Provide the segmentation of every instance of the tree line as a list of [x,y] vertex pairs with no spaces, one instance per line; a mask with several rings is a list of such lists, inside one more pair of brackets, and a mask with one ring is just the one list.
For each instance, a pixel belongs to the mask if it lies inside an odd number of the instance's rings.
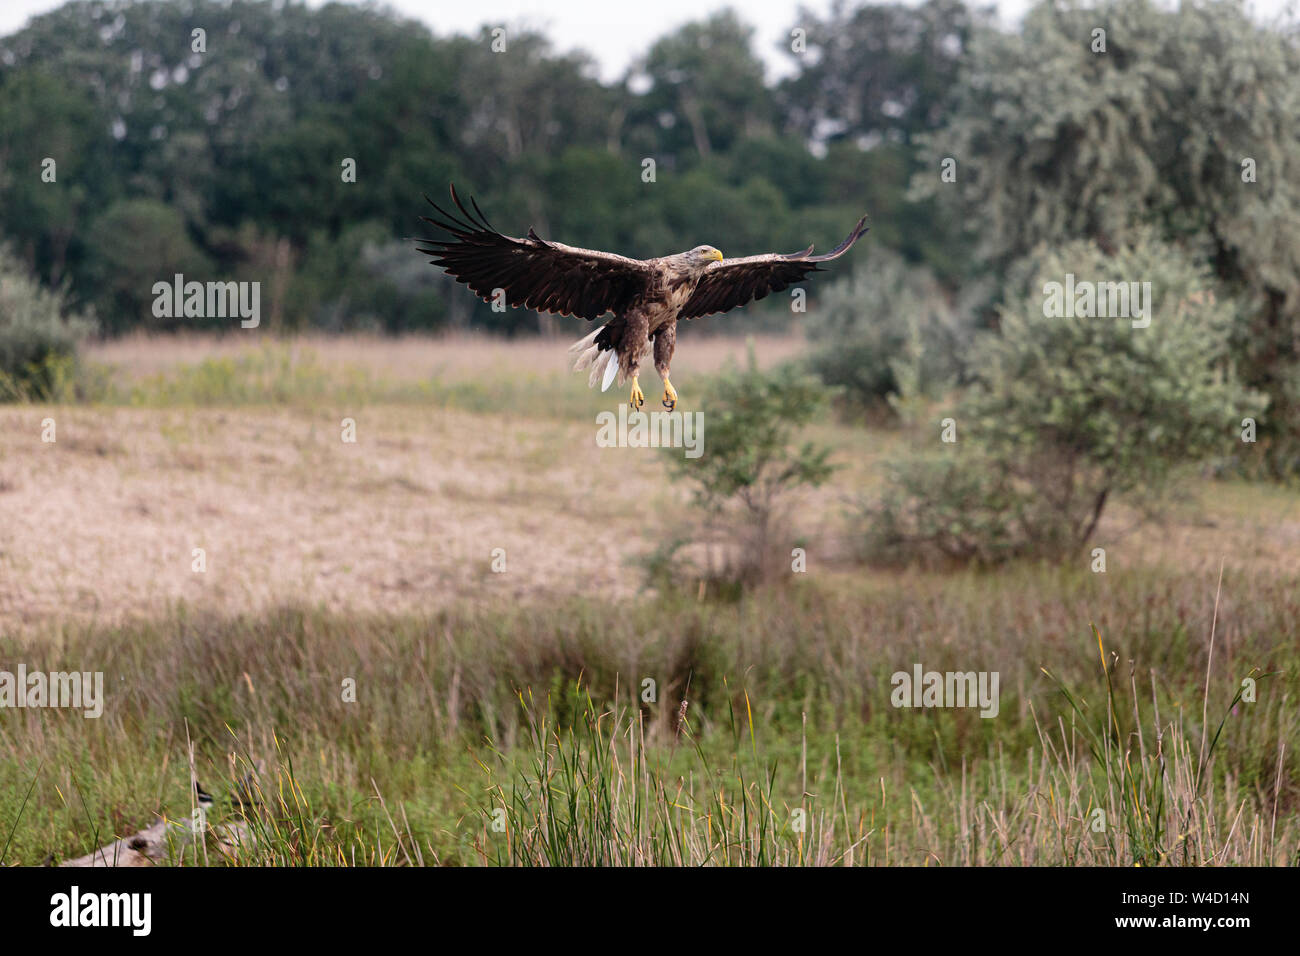
[[[74,301],[93,307],[106,333],[179,326],[149,309],[151,285],[174,274],[261,279],[273,322],[285,328],[410,330],[472,325],[510,332],[536,328],[538,318],[526,312],[495,313],[455,291],[409,249],[426,192],[441,200],[450,181],[477,195],[500,230],[520,235],[531,225],[542,235],[637,256],[662,255],[708,241],[746,253],[836,242],[861,209],[875,215],[874,238],[956,277],[963,249],[939,228],[932,201],[909,201],[905,191],[917,164],[915,136],[939,124],[971,26],[971,13],[957,0],[834,11],[826,20],[802,15],[788,54],[797,72],[781,83],[766,83],[750,27],[728,10],[657,39],[619,82],[602,83],[586,55],[556,53],[544,35],[485,25],[477,36],[436,36],[424,25],[369,6],[197,2],[68,3],[0,41],[0,234],[48,285],[70,284]],[[654,182],[645,181],[646,159],[654,162]]]

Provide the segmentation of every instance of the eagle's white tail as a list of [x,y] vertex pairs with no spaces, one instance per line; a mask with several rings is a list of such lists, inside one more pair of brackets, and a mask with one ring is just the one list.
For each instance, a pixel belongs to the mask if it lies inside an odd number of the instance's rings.
[[[573,371],[579,371],[590,368],[589,387],[595,387],[597,380],[601,381],[601,391],[607,391],[616,379],[621,383],[625,380],[616,352],[612,349],[601,350],[594,342],[604,326],[602,326],[572,345],[569,350],[570,354],[575,356]],[[639,358],[643,362],[652,352],[651,340],[648,340]]]
[[589,379],[589,387],[594,387],[598,380],[602,381],[602,391],[607,391],[619,374],[619,363],[613,349],[601,350],[594,341],[604,327],[601,326],[587,336],[575,343],[569,350],[570,354],[576,356],[573,367],[574,372],[591,368]]
[[603,360],[605,367],[601,388],[602,392],[607,391],[613,383],[616,377],[620,377],[620,364],[614,350],[606,350],[602,357],[598,357],[596,366],[593,370],[593,376]]

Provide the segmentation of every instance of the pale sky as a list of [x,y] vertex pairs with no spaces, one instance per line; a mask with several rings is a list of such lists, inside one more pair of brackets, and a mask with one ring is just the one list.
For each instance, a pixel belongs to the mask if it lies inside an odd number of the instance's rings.
[[[473,33],[482,23],[532,26],[544,29],[559,50],[582,48],[595,57],[603,80],[616,79],[635,56],[644,52],[653,40],[688,22],[729,6],[741,10],[741,18],[756,28],[756,49],[767,64],[769,80],[785,73],[789,64],[775,47],[788,42],[787,33],[801,4],[823,15],[833,0],[616,0],[390,0],[387,4],[406,16],[424,21],[436,34]],[[31,15],[58,8],[63,0],[3,0],[0,4],[0,37],[20,28]],[[1259,20],[1272,21],[1295,8],[1296,0],[1250,0],[1248,6]],[[1010,24],[1030,6],[1030,0],[996,0],[1000,18]]]

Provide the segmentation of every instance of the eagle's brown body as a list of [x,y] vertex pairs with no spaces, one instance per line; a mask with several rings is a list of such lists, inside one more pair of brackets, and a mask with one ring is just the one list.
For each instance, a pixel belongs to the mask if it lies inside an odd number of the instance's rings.
[[864,216],[841,244],[829,254],[813,256],[811,246],[802,252],[726,259],[712,246],[701,246],[677,255],[641,260],[541,239],[530,229],[526,238],[509,237],[494,231],[471,198],[472,213],[461,203],[452,187],[451,196],[459,217],[431,203],[441,216],[424,220],[452,234],[454,242],[429,240],[419,250],[435,257],[431,260],[488,302],[501,295],[510,305],[591,319],[612,313],[613,318],[572,347],[576,369],[591,368],[590,385],[632,379],[632,406],[644,404],[637,380],[642,360],[653,347],[654,363],[665,384],[664,406],[674,408],[678,396],[669,381],[669,369],[675,346],[677,321],[723,312],[789,287],[819,269],[817,264],[842,256],[866,230]]
[[695,291],[699,278],[686,263],[673,263],[674,257],[647,260],[655,269],[657,277],[622,315],[616,316],[585,339],[578,341],[571,351],[577,353],[576,370],[592,367],[592,386],[604,366],[600,361],[601,353],[612,352],[618,361],[617,381],[621,383],[638,375],[640,366],[647,352],[653,347],[654,365],[661,377],[667,376],[675,347],[678,316]]

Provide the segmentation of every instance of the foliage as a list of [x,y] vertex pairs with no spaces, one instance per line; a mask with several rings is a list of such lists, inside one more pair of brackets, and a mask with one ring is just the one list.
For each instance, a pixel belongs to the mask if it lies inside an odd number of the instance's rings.
[[[175,208],[153,199],[131,199],[115,203],[99,217],[88,232],[97,254],[87,274],[87,279],[98,291],[97,301],[102,303],[106,315],[111,316],[110,331],[124,331],[133,327],[173,331],[185,326],[192,328],[204,321],[180,317],[158,318],[154,316],[154,285],[159,282],[173,283],[175,275],[180,274],[187,280],[205,281],[212,273],[211,263],[190,238],[183,217]],[[132,237],[129,242],[123,241],[124,236]]]
[[887,249],[872,247],[868,256],[858,264],[850,277],[831,284],[822,295],[804,327],[812,345],[809,366],[826,384],[835,386],[852,411],[878,411],[897,401],[905,384],[909,397],[937,397],[961,378],[961,362],[969,343],[970,330],[932,275],[922,267],[909,266],[901,256]]
[[0,400],[62,401],[69,398],[74,385],[79,341],[94,330],[94,320],[69,309],[63,290],[51,290],[41,285],[5,247],[0,246]]
[[[1156,506],[1179,467],[1214,455],[1229,456],[1241,445],[1242,419],[1260,415],[1265,398],[1239,385],[1229,361],[1229,334],[1238,306],[1215,290],[1209,271],[1175,248],[1147,236],[1110,256],[1084,241],[1038,257],[1029,281],[1006,292],[999,333],[985,333],[975,344],[971,364],[975,381],[951,416],[957,440],[947,452],[905,462],[897,469],[895,486],[875,512],[872,533],[876,546],[895,556],[909,552],[956,559],[990,561],[1020,555],[1063,557],[1093,543],[1104,507],[1117,494],[1142,510]],[[1150,326],[1134,328],[1134,317],[1060,317],[1048,314],[1046,282],[1064,283],[1067,273],[1087,281],[1150,282]]]
[[709,530],[717,531],[730,524],[735,548],[720,576],[747,585],[768,577],[789,563],[789,548],[780,553],[778,543],[792,541],[784,522],[791,497],[801,489],[820,486],[834,469],[827,461],[831,450],[808,441],[794,448],[794,434],[825,408],[830,392],[814,378],[787,364],[767,372],[758,368],[751,343],[747,368],[729,368],[714,379],[702,406],[705,426],[703,455],[686,459],[677,448],[665,457],[677,480],[687,483],[693,504],[704,514]]
[[[833,245],[862,210],[880,214],[877,241],[899,247],[913,260],[934,258],[942,275],[956,275],[954,249],[937,226],[933,203],[908,201],[904,189],[914,165],[914,147],[882,135],[858,141],[808,131],[790,112],[794,101],[835,102],[836,76],[817,70],[795,85],[765,83],[750,28],[728,11],[647,41],[645,56],[620,80],[602,83],[583,54],[556,51],[540,32],[511,28],[505,53],[493,52],[491,31],[443,38],[383,7],[206,0],[185,4],[91,1],[65,4],[0,41],[0,227],[47,284],[69,279],[76,303],[95,305],[109,333],[177,325],[155,321],[145,306],[151,286],[184,267],[202,281],[247,277],[262,282],[267,330],[486,328],[511,334],[562,325],[520,308],[497,314],[423,262],[406,240],[422,231],[423,193],[442,201],[449,180],[477,195],[496,227],[517,236],[533,226],[542,236],[638,256],[662,255],[709,241],[735,255]],[[884,89],[932,88],[950,65],[898,56],[877,70]],[[917,23],[901,11],[888,21],[890,49],[903,50]],[[176,43],[198,24],[207,32],[204,52]],[[41,162],[58,157],[57,181],[42,181]],[[837,53],[840,65],[869,59],[868,51]],[[644,159],[657,163],[654,183],[641,181]],[[946,14],[934,26],[936,42],[948,33]]]
[[801,11],[799,26],[805,30],[806,51],[788,51],[798,72],[780,87],[779,98],[790,123],[806,137],[834,140],[870,137],[901,141],[940,125],[946,113],[946,101],[955,85],[972,32],[985,16],[957,0],[929,0],[916,6],[897,4],[834,4],[823,18],[808,10]]
[[[1270,410],[1261,424],[1261,440],[1278,475],[1300,469],[1300,342],[1293,333],[1300,319],[1300,104],[1300,48],[1285,30],[1258,26],[1236,1],[1187,3],[1170,10],[1145,0],[1084,5],[1041,3],[1029,12],[1020,31],[976,30],[944,126],[922,137],[926,162],[915,182],[917,194],[940,199],[954,221],[964,223],[985,267],[1001,277],[1041,245],[1085,238],[1108,252],[1132,241],[1144,226],[1194,251],[1243,306],[1232,331],[1233,350],[1243,381],[1270,394]],[[944,158],[956,159],[956,181],[947,183],[939,175]]]

